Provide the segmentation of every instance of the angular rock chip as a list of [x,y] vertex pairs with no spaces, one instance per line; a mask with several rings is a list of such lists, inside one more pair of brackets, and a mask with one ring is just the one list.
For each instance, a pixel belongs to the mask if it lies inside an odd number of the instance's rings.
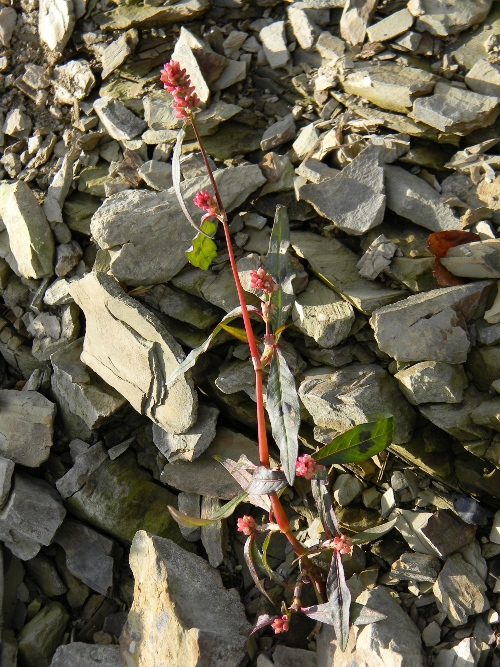
[[52,446],[53,424],[57,406],[41,394],[33,391],[0,390],[0,454],[5,457],[24,466],[37,467],[48,458]]
[[461,245],[449,249],[445,258],[441,258],[441,263],[454,275],[462,277],[473,278],[500,278],[500,240],[496,239],[490,239],[480,242],[475,242]]
[[399,559],[391,565],[391,575],[403,581],[410,580],[425,582],[435,582],[441,568],[441,563],[437,557],[425,554],[413,553],[403,553]]
[[14,462],[9,459],[0,456],[0,510],[4,507],[8,499],[10,492],[12,481],[12,477],[15,466]]
[[493,0],[475,0],[471,2],[467,0],[454,0],[453,4],[444,0],[409,0],[408,9],[417,19],[415,26],[416,30],[422,32],[426,31],[433,35],[444,37],[461,32],[474,25],[481,23],[489,13]]
[[375,310],[383,305],[401,300],[408,294],[404,291],[390,289],[361,277],[356,268],[358,256],[337,240],[332,238],[328,239],[320,235],[309,232],[296,231],[291,233],[291,241],[294,251],[301,257],[307,260],[314,274],[361,312],[369,315]]
[[346,0],[340,22],[341,37],[352,45],[362,44],[365,38],[366,29],[368,24],[371,20],[378,4],[378,0],[368,0],[360,4],[357,0]]
[[[180,208],[175,193],[173,189],[158,193],[145,190],[128,190],[108,198],[92,217],[91,232],[100,248],[110,250],[110,272],[119,280],[131,285],[148,285],[167,282],[181,270],[187,262],[185,252],[191,245],[194,232]],[[215,178],[228,212],[242,204],[249,195],[267,181],[257,165],[245,165],[216,171]],[[199,217],[199,210],[191,202],[198,191],[209,187],[208,176],[193,178],[183,182],[182,187],[186,204],[195,220]]]
[[290,59],[290,54],[287,48],[285,30],[285,25],[284,21],[277,21],[261,29],[260,33],[260,37],[263,47],[265,55],[272,69],[285,67]]
[[58,493],[45,481],[32,478],[20,473],[14,473],[12,489],[9,499],[0,513],[0,538],[15,556],[23,560],[28,560],[36,556],[42,545],[47,546],[52,542],[55,533],[62,522],[66,513]]
[[137,27],[143,28],[153,26],[161,26],[165,24],[185,21],[194,19],[206,11],[210,6],[210,0],[181,0],[173,4],[168,4],[161,6],[123,5],[113,10],[93,15],[94,21],[104,30],[119,30]]
[[54,271],[54,242],[51,229],[40,205],[28,185],[24,181],[20,180],[12,184],[5,183],[0,186],[0,214],[2,222],[0,228],[6,228],[8,233],[8,241],[11,253],[6,258],[13,270],[24,277],[36,279],[52,275]]
[[153,426],[153,439],[160,452],[167,458],[170,463],[178,461],[192,461],[202,454],[207,448],[216,436],[216,425],[219,412],[217,408],[203,404],[200,404],[198,408],[198,417],[196,423],[185,433],[179,434],[165,430],[155,424]]
[[470,615],[479,614],[489,609],[490,604],[485,594],[486,590],[486,585],[473,566],[466,562],[460,554],[453,554],[446,562],[433,587],[434,594],[438,600],[437,604],[439,610],[446,613],[451,624],[454,627],[466,624]]
[[136,29],[131,29],[122,34],[114,41],[109,44],[104,50],[101,56],[102,68],[102,80],[106,79],[115,69],[121,65],[134,50],[138,42],[138,33]]
[[86,333],[81,360],[129,401],[137,411],[148,416],[154,423],[179,433],[186,431],[196,422],[197,398],[190,378],[185,375],[176,379],[168,389],[165,383],[184,356],[181,348],[153,315],[147,309],[132,298],[126,295],[114,279],[102,274],[89,274],[80,280],[72,283],[69,290],[86,315]]
[[401,390],[411,404],[416,405],[423,403],[458,403],[462,401],[464,391],[468,385],[467,377],[462,366],[440,362],[424,361],[398,372],[394,376],[398,381]]
[[472,417],[476,409],[484,403],[488,396],[478,391],[474,386],[470,386],[464,393],[463,400],[459,403],[448,404],[446,403],[425,404],[420,406],[420,412],[434,424],[452,436],[463,442],[475,441],[491,437],[491,431],[480,423],[476,423]]
[[442,202],[439,194],[434,188],[421,178],[398,166],[386,165],[384,169],[387,207],[399,215],[434,232],[441,231],[462,229],[463,225],[459,219],[454,215],[450,207]]
[[398,361],[441,361],[455,364],[465,362],[471,345],[466,322],[483,314],[488,293],[493,283],[489,281],[482,281],[464,285],[439,289],[422,294],[411,296],[402,302],[383,307],[373,313],[370,322],[380,349]]
[[27,667],[48,667],[57,646],[61,643],[66,626],[69,620],[69,614],[60,602],[51,602],[24,626],[19,636],[19,652],[22,663]]
[[52,51],[61,52],[68,42],[71,37],[75,24],[75,9],[73,0],[40,0],[39,9],[39,21],[38,25],[40,40],[48,46]]
[[327,218],[333,222],[334,226],[352,235],[361,235],[382,222],[385,210],[384,170],[381,165],[382,159],[381,149],[377,147],[367,147],[333,179],[316,184],[310,184],[303,186],[300,190],[300,198],[313,205],[320,215]]
[[106,130],[113,139],[118,140],[131,140],[147,128],[147,123],[134,114],[119,101],[110,97],[100,97],[94,103],[94,108]]
[[58,647],[53,657],[50,667],[90,667],[123,667],[123,663],[120,652],[120,647],[115,645],[108,645],[87,644],[80,642],[74,642],[67,645]]
[[401,10],[393,13],[384,19],[374,24],[367,29],[368,38],[370,42],[383,42],[394,38],[410,29],[413,23],[414,18],[410,12],[406,9]]
[[292,114],[289,114],[281,120],[269,126],[262,136],[261,143],[261,148],[263,151],[267,151],[282,145],[295,137],[296,133],[296,127],[294,118]]
[[[141,531],[136,534],[131,549],[130,562],[135,579],[134,601],[121,640],[122,649],[130,664],[162,667],[166,664],[178,662],[181,654],[183,667],[207,667],[211,666],[233,667],[241,661],[245,654],[245,644],[250,627],[237,591],[224,587],[219,573],[200,557],[185,551],[170,541]],[[165,643],[165,636],[169,636],[169,641]]]
[[485,58],[477,61],[469,72],[465,75],[465,82],[473,91],[484,95],[500,97],[500,68],[497,63],[492,63]]

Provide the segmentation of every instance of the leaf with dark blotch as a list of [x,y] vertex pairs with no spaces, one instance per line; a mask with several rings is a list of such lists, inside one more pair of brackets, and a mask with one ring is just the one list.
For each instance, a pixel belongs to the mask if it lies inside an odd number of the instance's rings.
[[217,229],[217,223],[212,219],[206,219],[201,224],[200,231],[195,237],[192,242],[192,246],[185,254],[188,260],[193,266],[207,271],[213,260],[217,255],[217,246],[211,237],[214,235]]
[[372,457],[380,452],[391,444],[393,435],[393,417],[392,416],[359,425],[338,436],[330,443],[315,453],[313,457],[319,464],[326,465],[360,462]]
[[263,628],[272,624],[274,620],[280,616],[275,615],[271,616],[267,614],[261,614],[257,619],[252,627],[251,632],[250,630],[250,635]]
[[366,544],[373,541],[379,539],[389,532],[394,527],[398,520],[397,518],[390,521],[377,526],[375,526],[362,532],[356,534],[350,538],[353,544]]
[[271,311],[271,322],[273,333],[285,325],[295,300],[292,284],[292,280],[295,275],[295,271],[288,252],[290,241],[289,222],[286,207],[278,206],[276,210],[275,219],[270,239],[269,248],[265,263],[266,270],[271,274],[278,285],[278,290],[272,294],[271,303],[274,307]]
[[320,520],[329,538],[335,537],[340,534],[340,530],[328,490],[328,478],[326,469],[320,469],[316,471],[315,476],[311,481],[311,490],[317,507]]
[[[252,480],[253,473],[257,466],[250,461],[245,455],[241,455],[237,463],[230,459],[224,459],[217,456],[213,457],[222,464],[228,471],[242,488],[246,492]],[[249,494],[247,500],[248,502],[269,512],[271,508],[270,500],[265,496]]]
[[281,464],[289,484],[293,485],[295,474],[295,466],[298,454],[298,432],[300,424],[300,406],[293,375],[289,369],[285,359],[280,350],[276,349],[271,361],[267,386],[267,407],[272,429],[273,437],[280,451]]
[[446,257],[448,250],[453,247],[467,243],[480,241],[480,235],[470,232],[466,232],[459,230],[449,230],[447,231],[437,232],[429,235],[426,245],[426,249],[434,255],[435,257],[442,258]]
[[255,544],[256,533],[252,533],[247,539],[244,546],[244,557],[250,573],[255,584],[259,591],[274,605],[273,601],[269,596],[259,578],[256,566],[255,561],[265,569],[262,562],[262,558]]
[[432,270],[432,274],[436,280],[437,284],[442,287],[455,286],[462,284],[462,279],[453,275],[447,268],[443,266],[439,258],[436,256],[433,266]]
[[251,484],[247,487],[247,491],[249,494],[264,495],[268,495],[279,491],[287,486],[287,482],[284,472],[279,470],[272,470],[260,465],[255,470],[253,474]]
[[177,523],[188,528],[206,526],[213,524],[232,515],[237,506],[242,502],[247,500],[247,493],[242,493],[229,501],[218,509],[219,510],[210,518],[191,517],[170,506],[167,507],[171,515]]
[[366,625],[372,623],[386,619],[388,617],[383,613],[370,608],[360,603],[354,602],[351,605],[350,615],[351,617],[351,624],[358,626]]
[[[238,307],[229,312],[217,326],[212,333],[202,345],[197,348],[193,349],[179,365],[172,375],[168,379],[166,383],[167,387],[188,370],[194,366],[199,356],[207,350],[211,343],[218,333],[223,330],[222,324],[227,323],[242,315],[241,307]],[[247,306],[247,309],[250,314],[255,313],[260,313],[260,310],[253,306]]]

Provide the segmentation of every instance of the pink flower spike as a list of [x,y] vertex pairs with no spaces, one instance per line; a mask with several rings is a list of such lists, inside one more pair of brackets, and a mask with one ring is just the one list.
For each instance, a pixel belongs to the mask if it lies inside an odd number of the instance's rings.
[[237,520],[237,530],[247,536],[248,536],[254,531],[256,527],[256,523],[253,517],[245,515]]
[[353,545],[352,541],[344,534],[334,537],[332,547],[333,545],[333,549],[338,551],[342,554],[350,554],[352,549]]
[[313,477],[315,473],[317,468],[317,463],[310,455],[306,454],[298,457],[296,464],[296,476],[302,476],[309,480]]
[[160,79],[163,83],[165,88],[174,98],[174,107],[177,118],[189,118],[193,109],[200,105],[200,100],[196,94],[195,89],[191,84],[191,80],[185,69],[182,69],[178,62],[172,60],[168,63],[166,63],[161,71]]
[[254,270],[250,271],[250,284],[251,288],[263,291],[269,294],[271,294],[279,288],[269,273],[266,273],[264,269],[261,266],[258,270]]
[[274,630],[275,634],[278,634],[283,632],[287,632],[289,629],[289,619],[288,615],[283,615],[281,618],[279,617],[272,622],[271,626]]
[[219,210],[217,201],[214,195],[213,197],[208,190],[203,191],[199,191],[192,202],[199,208],[205,211],[207,215],[203,217],[217,217],[219,214]]

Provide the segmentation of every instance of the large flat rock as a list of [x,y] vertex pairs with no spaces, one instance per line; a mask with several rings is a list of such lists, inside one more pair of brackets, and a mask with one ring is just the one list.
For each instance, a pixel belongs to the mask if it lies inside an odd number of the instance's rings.
[[182,0],[172,5],[171,3],[164,6],[123,5],[109,11],[94,15],[92,19],[104,30],[120,30],[135,27],[145,28],[151,26],[161,25],[194,19],[206,11],[210,5],[210,0]]
[[105,275],[92,273],[71,284],[71,294],[86,315],[86,333],[81,360],[106,382],[127,399],[138,412],[146,415],[158,425],[179,433],[186,431],[195,423],[197,410],[197,397],[190,377],[186,375],[180,377],[167,389],[166,382],[184,356],[182,349],[162,325],[147,309],[125,293],[113,278]]

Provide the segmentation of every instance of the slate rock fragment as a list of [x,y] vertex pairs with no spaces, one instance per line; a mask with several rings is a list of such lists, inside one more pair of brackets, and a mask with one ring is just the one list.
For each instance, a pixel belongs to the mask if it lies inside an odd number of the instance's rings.
[[477,572],[475,568],[465,561],[461,555],[457,553],[448,558],[435,583],[433,589],[434,594],[438,600],[438,607],[440,611],[446,612],[449,622],[455,627],[467,623],[469,616],[479,614],[489,609],[490,604],[485,594],[486,590],[486,585]]
[[49,667],[53,655],[57,647],[61,642],[63,634],[70,616],[60,602],[51,602],[24,626],[19,636],[19,654],[23,664],[27,667]]
[[86,644],[82,642],[72,642],[72,643],[58,647],[49,666],[52,667],[123,667],[123,662],[120,653],[120,647],[115,645],[108,645]]

